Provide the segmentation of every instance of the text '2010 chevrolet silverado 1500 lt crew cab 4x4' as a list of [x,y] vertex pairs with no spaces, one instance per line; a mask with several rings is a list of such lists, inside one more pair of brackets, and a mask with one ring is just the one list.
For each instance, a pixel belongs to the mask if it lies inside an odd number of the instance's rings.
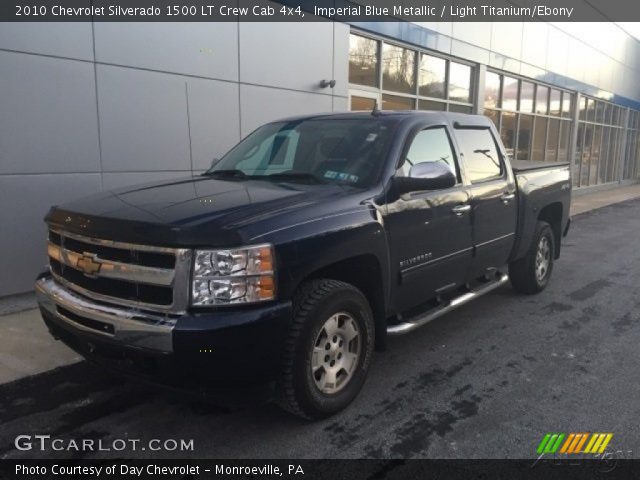
[[387,335],[405,334],[509,280],[518,292],[537,293],[547,286],[563,235],[568,231],[571,188],[569,165],[510,161],[491,121],[481,116],[434,112],[384,112],[308,115],[271,123],[256,129],[202,175],[100,193],[50,210],[47,216],[49,269],[35,283],[42,315],[53,335],[96,362],[149,379],[188,388],[219,387],[223,385],[268,385],[279,403],[292,412],[310,418],[326,417],[344,408],[354,399],[365,381],[374,348],[383,351]]

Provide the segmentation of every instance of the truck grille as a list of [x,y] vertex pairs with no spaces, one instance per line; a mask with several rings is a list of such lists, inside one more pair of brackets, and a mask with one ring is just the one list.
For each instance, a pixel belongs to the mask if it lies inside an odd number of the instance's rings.
[[132,306],[144,309],[181,313],[187,309],[191,252],[187,249],[177,249],[125,243],[92,238],[51,229],[49,230],[48,251],[51,273],[58,282],[67,288],[95,300],[121,305]]

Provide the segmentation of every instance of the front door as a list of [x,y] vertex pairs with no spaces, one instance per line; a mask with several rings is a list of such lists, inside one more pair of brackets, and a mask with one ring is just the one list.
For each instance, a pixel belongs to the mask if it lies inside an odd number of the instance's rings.
[[394,289],[393,307],[399,312],[423,303],[438,293],[465,282],[468,267],[472,260],[472,230],[468,189],[462,182],[448,127],[438,126],[416,131],[405,148],[406,153],[396,175],[408,177],[411,166],[424,162],[442,162],[450,168],[458,180],[454,187],[441,190],[408,192],[388,201],[385,222],[390,246],[392,281],[397,283]]

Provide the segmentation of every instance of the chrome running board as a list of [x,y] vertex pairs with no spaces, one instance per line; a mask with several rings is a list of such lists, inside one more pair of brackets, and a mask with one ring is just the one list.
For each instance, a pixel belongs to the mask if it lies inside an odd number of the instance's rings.
[[499,287],[508,281],[508,275],[504,274],[500,272],[496,272],[496,278],[478,286],[424,313],[398,323],[387,327],[387,334],[392,335],[401,335],[412,331],[467,303],[472,300],[481,296]]

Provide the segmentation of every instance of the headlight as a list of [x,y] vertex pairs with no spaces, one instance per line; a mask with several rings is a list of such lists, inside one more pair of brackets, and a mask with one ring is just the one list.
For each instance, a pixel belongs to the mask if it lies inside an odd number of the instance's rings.
[[262,245],[238,249],[212,250],[195,250],[192,285],[192,306],[220,305],[238,303],[251,303],[275,299],[274,264],[273,249],[271,245]]

